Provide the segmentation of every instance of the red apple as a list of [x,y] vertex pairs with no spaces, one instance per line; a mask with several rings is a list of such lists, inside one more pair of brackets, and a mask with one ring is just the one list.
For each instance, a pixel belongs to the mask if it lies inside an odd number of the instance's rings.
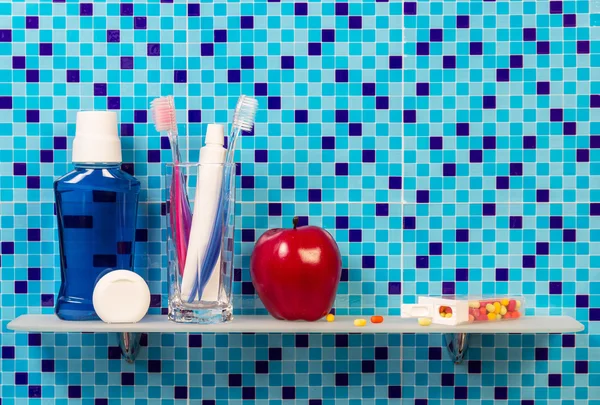
[[341,273],[341,257],[337,244],[331,235],[323,229],[315,226],[305,226],[297,227],[298,217],[293,218],[294,229],[271,229],[264,233],[258,240],[251,256],[250,271],[254,286],[259,296],[269,313],[277,319],[315,321],[328,314],[333,305]]

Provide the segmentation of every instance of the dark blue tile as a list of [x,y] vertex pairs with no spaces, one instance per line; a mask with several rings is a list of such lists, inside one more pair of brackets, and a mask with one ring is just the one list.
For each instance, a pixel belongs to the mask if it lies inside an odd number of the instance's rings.
[[542,347],[536,347],[535,350],[535,360],[538,361],[547,361],[548,359],[548,348]]
[[82,398],[82,390],[81,386],[69,385],[68,388],[68,397],[69,399],[73,399]]
[[223,43],[227,42],[227,30],[223,29],[215,29],[213,35],[213,41],[216,43]]
[[375,371],[375,361],[373,360],[362,360],[362,369],[361,367],[362,373],[374,373]]
[[468,281],[468,269],[464,268],[457,268],[455,274],[455,278],[457,282],[460,281]]
[[585,295],[579,294],[581,295],[576,295],[576,307],[579,308],[585,308],[589,307],[589,295]]
[[349,377],[348,373],[335,373],[335,386],[348,386],[349,384]]
[[460,15],[456,17],[456,27],[460,29],[467,28],[471,27],[470,26],[470,17],[467,15]]
[[188,388],[185,386],[175,386],[174,389],[174,399],[187,399],[188,397]]
[[271,216],[281,216],[282,214],[282,204],[280,203],[269,203],[268,208],[268,214]]
[[507,268],[497,268],[496,271],[496,281],[508,281],[509,277],[508,279],[509,272]]
[[588,361],[582,360],[577,360],[579,361],[575,361],[575,373],[578,374],[587,374],[589,371]]
[[404,10],[403,10],[405,15],[417,15],[417,3],[415,2],[404,2]]
[[429,245],[429,255],[441,255],[442,253],[442,243],[440,242],[430,242]]
[[388,285],[388,294],[393,295],[400,295],[401,293],[401,282],[389,282]]
[[388,386],[388,398],[393,399],[403,398],[402,397],[402,391],[401,386]]
[[241,387],[242,385],[242,375],[240,374],[229,374],[228,379],[229,383],[229,387]]
[[454,374],[446,373],[442,373],[441,378],[441,385],[444,386],[454,386],[455,382],[455,378]]
[[300,16],[307,16],[308,14],[308,3],[295,3],[294,6],[294,14]]
[[296,397],[295,387],[288,386],[284,386],[283,388],[282,386],[282,399],[287,400],[291,399],[295,399]]
[[333,29],[323,29],[322,32],[321,41],[325,43],[326,42],[335,42],[335,30]]
[[269,362],[267,361],[256,361],[255,364],[255,373],[258,374],[268,374],[269,372]]
[[282,349],[280,348],[274,347],[270,347],[268,350],[268,359],[277,361],[282,360]]
[[428,350],[428,359],[431,360],[442,360],[442,348],[440,347],[429,347]]
[[295,336],[295,346],[298,347],[304,348],[309,347],[309,336],[305,334],[299,334]]
[[563,2],[561,1],[550,1],[550,14],[562,14],[563,12]]
[[494,399],[499,400],[507,400],[508,398],[508,388],[506,387],[495,387],[494,392]]
[[549,374],[548,377],[548,386],[553,387],[558,387],[562,385],[562,378],[561,374]]

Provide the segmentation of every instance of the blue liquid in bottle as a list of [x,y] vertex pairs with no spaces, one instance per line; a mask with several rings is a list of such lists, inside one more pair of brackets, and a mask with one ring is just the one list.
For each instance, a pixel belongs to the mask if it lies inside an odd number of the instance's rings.
[[120,269],[133,270],[133,265],[138,199],[141,182],[120,169],[121,159],[121,146],[117,131],[117,115],[113,112],[78,112],[76,134],[73,144],[73,158],[75,169],[54,182],[59,237],[61,276],[61,284],[54,312],[60,319],[76,321],[99,319],[93,307],[93,292],[97,281],[108,272]]
[[74,171],[57,180],[54,185],[57,208],[60,244],[61,280],[62,282],[55,310],[58,317],[65,320],[85,320],[98,319],[92,303],[93,290],[98,279],[108,271],[119,269],[133,270],[133,266],[138,198],[140,187],[139,181],[132,176],[121,170],[118,164],[78,164]]

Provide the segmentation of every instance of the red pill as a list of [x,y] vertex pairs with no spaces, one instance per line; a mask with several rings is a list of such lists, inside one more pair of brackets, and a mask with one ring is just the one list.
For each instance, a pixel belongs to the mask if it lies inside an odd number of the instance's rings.
[[384,318],[382,317],[384,316],[370,316],[372,317],[370,319],[372,323],[382,323]]
[[514,300],[510,300],[508,306],[507,305],[507,310],[510,312],[514,311],[516,308],[516,301]]

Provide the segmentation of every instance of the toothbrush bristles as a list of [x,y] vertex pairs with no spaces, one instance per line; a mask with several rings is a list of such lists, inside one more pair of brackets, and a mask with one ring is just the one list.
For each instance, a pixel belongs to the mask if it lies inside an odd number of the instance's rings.
[[172,96],[155,98],[151,103],[151,110],[155,127],[158,132],[169,132],[173,135],[177,135],[177,126],[175,114],[174,100]]
[[258,101],[253,98],[245,96],[241,96],[238,101],[234,114],[233,123],[233,127],[241,129],[243,131],[248,132],[252,131],[254,125],[256,112],[258,107]]

